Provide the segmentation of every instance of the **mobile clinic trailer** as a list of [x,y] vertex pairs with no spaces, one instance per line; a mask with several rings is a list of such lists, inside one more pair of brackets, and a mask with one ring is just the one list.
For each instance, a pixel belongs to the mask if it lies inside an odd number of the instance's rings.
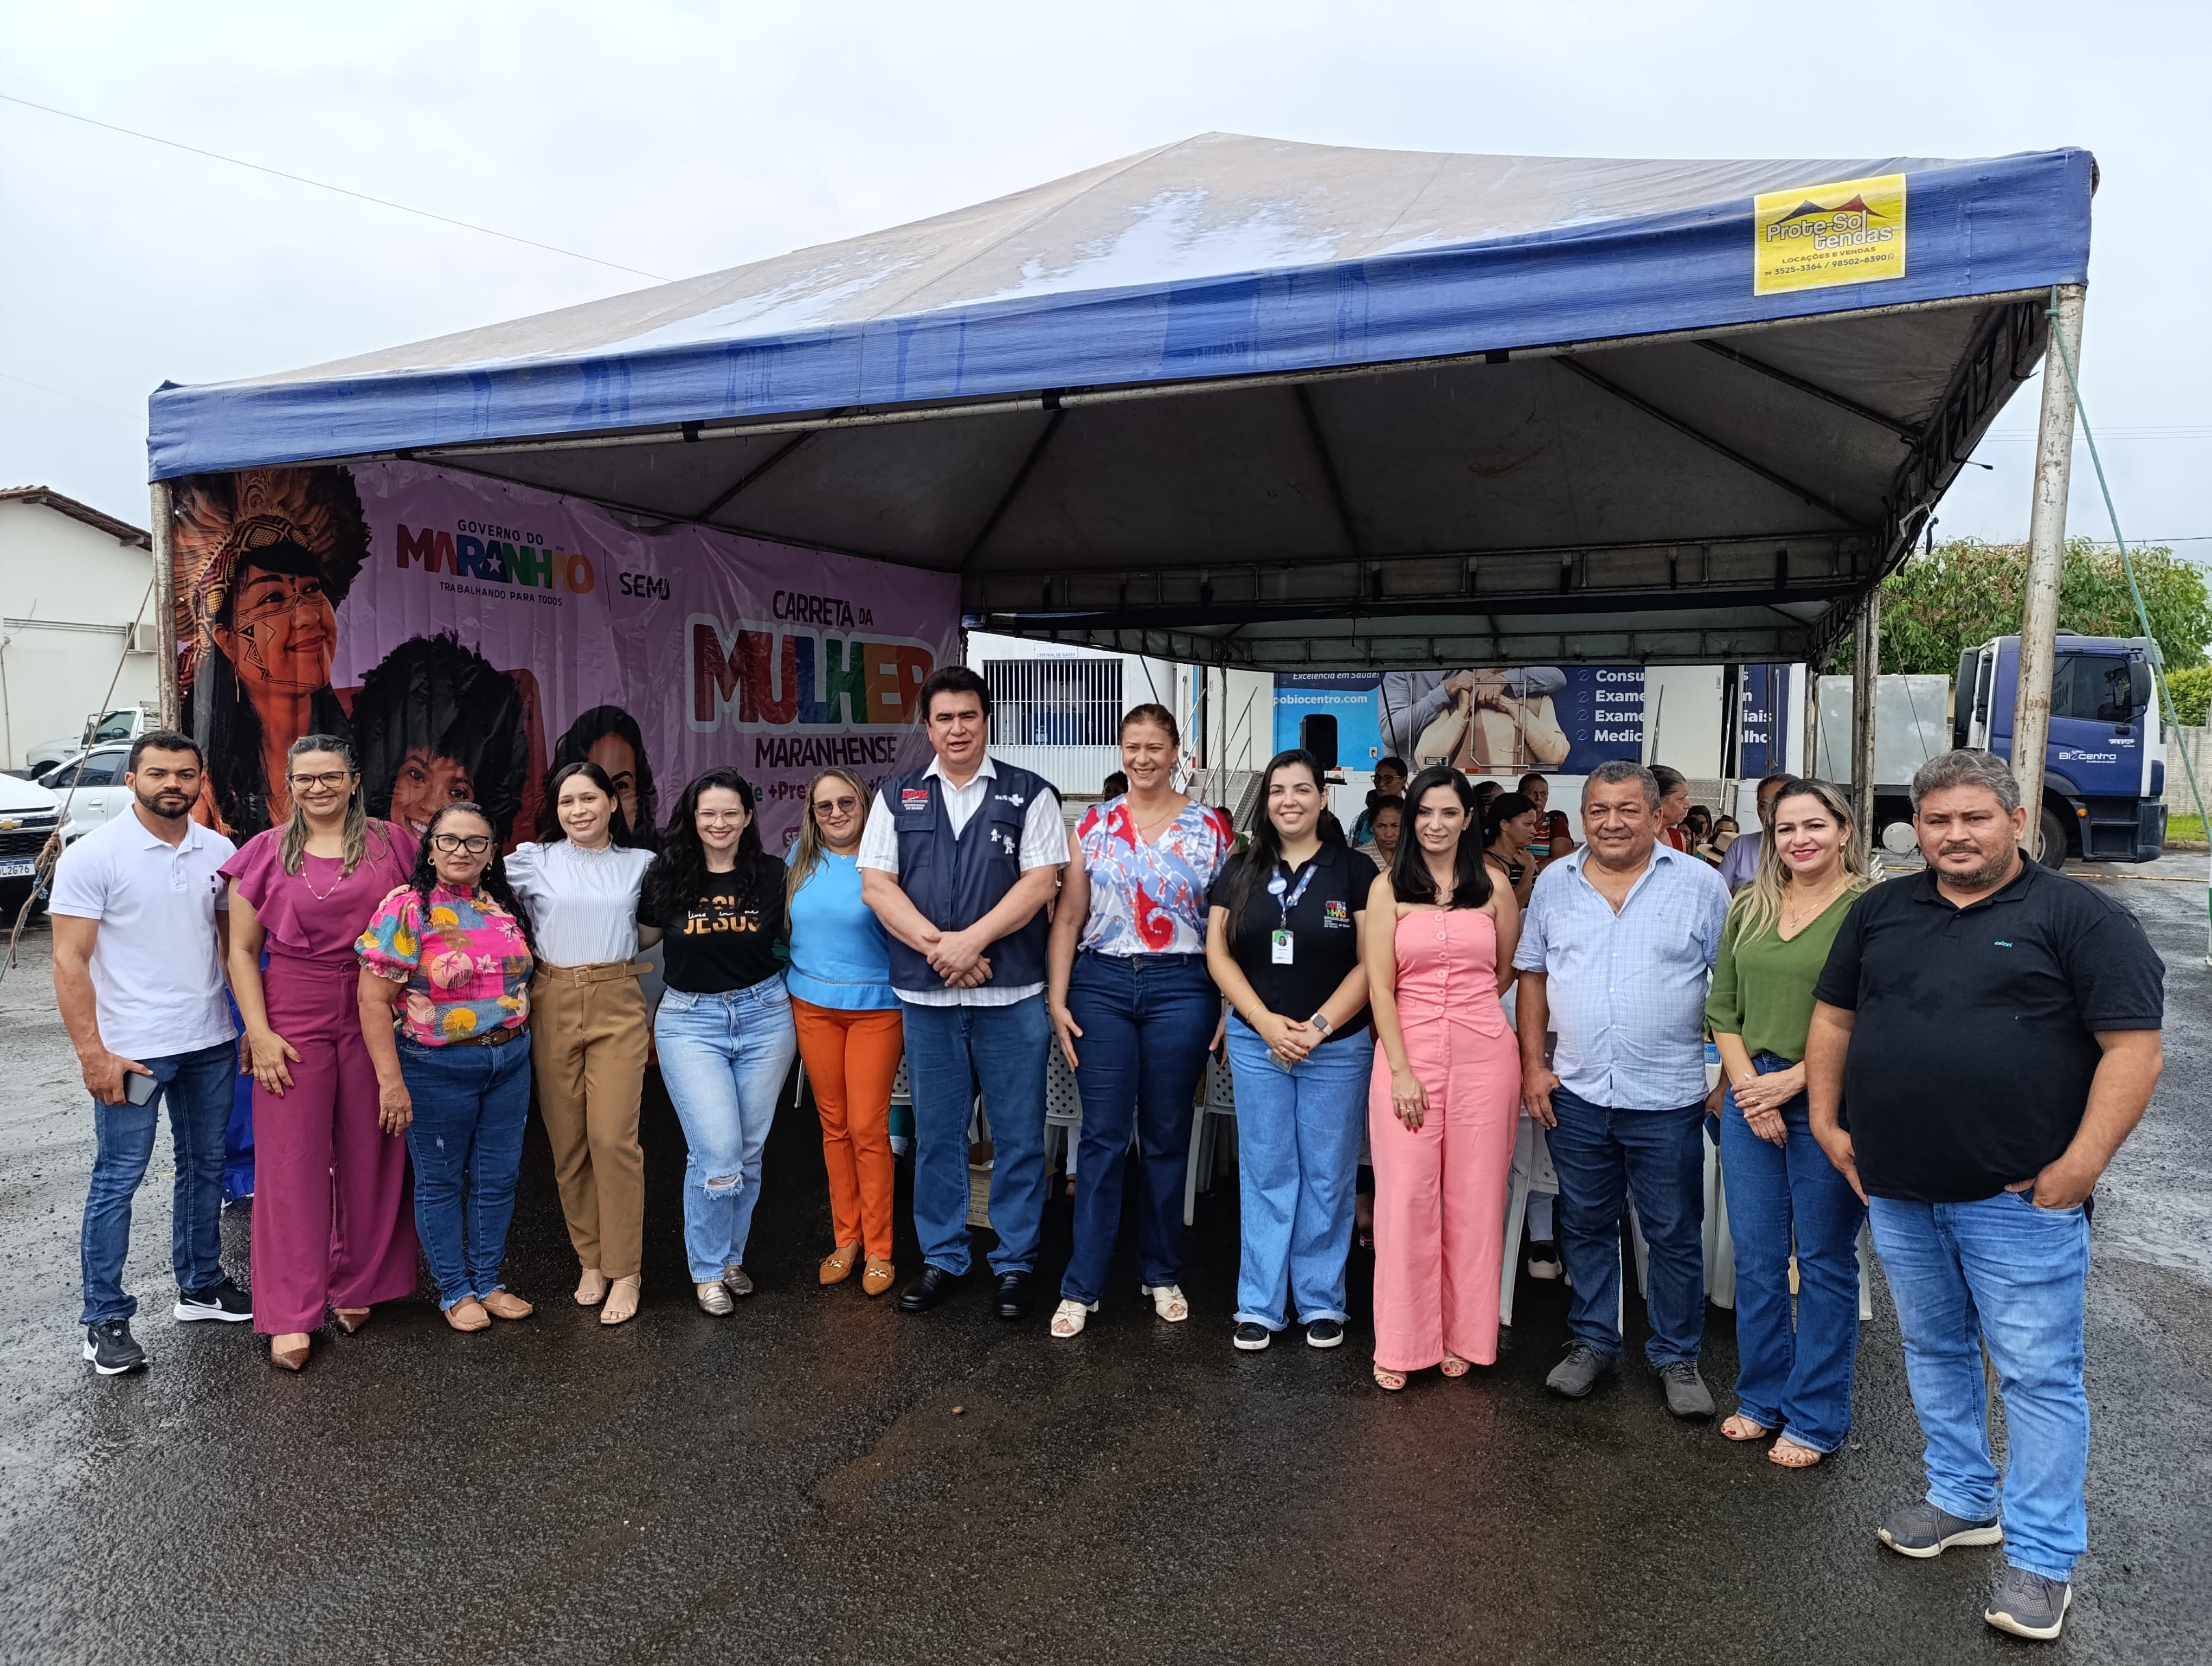
[[[174,601],[166,696],[217,747],[226,817],[246,829],[276,803],[265,766],[287,711],[350,723],[380,770],[428,753],[523,816],[548,760],[609,748],[671,782],[712,757],[756,773],[780,834],[809,770],[833,760],[880,774],[914,745],[906,702],[965,626],[1256,671],[1818,660],[1849,629],[2012,392],[2040,367],[2052,316],[2078,332],[2095,165],[2079,149],[1982,160],[1607,161],[1350,150],[1211,133],[933,219],[636,293],[295,372],[151,397],[155,550]],[[2069,404],[2054,412],[2047,384],[2035,532],[2039,550],[2063,532]]]

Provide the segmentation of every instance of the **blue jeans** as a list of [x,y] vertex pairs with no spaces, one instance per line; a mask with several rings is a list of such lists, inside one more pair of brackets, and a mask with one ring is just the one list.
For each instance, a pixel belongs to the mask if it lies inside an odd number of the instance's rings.
[[1043,1134],[1045,1058],[1053,1037],[1042,993],[1001,1006],[905,1005],[902,1013],[915,1131],[913,1208],[918,1240],[925,1263],[957,1274],[969,1268],[968,1131],[980,1083],[994,1152],[988,1213],[998,1241],[988,1263],[996,1274],[1032,1270],[1047,1188]]
[[762,1152],[797,1049],[788,995],[781,974],[744,988],[720,994],[696,994],[669,988],[663,996],[653,1025],[662,1076],[686,1136],[688,1150],[684,1192],[685,1250],[694,1283],[719,1281],[727,1268],[742,1264],[760,1191]]
[[1088,1304],[1100,1299],[1119,1226],[1133,1131],[1139,1145],[1138,1250],[1140,1283],[1152,1286],[1179,1284],[1182,1256],[1182,1195],[1188,1167],[1194,1092],[1221,1001],[1200,953],[1117,956],[1085,952],[1074,963],[1067,994],[1068,1010],[1083,1035],[1077,1041],[1077,1082],[1083,1111],[1072,1254],[1060,1286],[1063,1297]]
[[437,1284],[442,1310],[503,1288],[500,1275],[512,1215],[532,1085],[531,1050],[526,1035],[498,1046],[426,1046],[402,1036],[398,1043],[401,1071],[413,1103],[413,1120],[406,1134],[415,1173],[414,1201],[417,1236]]
[[[1781,1109],[1788,1144],[1778,1147],[1753,1134],[1738,1110],[1732,1086],[1724,1098],[1719,1137],[1729,1223],[1735,1242],[1738,1276],[1735,1320],[1740,1368],[1736,1388],[1740,1414],[1814,1451],[1833,1452],[1850,1426],[1852,1383],[1858,1332],[1856,1237],[1867,1209],[1809,1133],[1808,1098],[1802,1092]],[[1790,1067],[1791,1061],[1762,1050],[1752,1061],[1760,1075]],[[1788,1265],[1794,1246],[1800,1273],[1793,1329]]]
[[134,1196],[152,1158],[158,1112],[167,1104],[172,1128],[175,1171],[173,1213],[173,1266],[180,1293],[199,1292],[222,1281],[220,1230],[225,1134],[238,1065],[235,1042],[227,1041],[194,1052],[141,1059],[160,1085],[145,1105],[94,1104],[96,1151],[82,1225],[81,1253],[84,1300],[80,1322],[89,1326],[135,1315],[137,1300],[122,1288]]
[[1280,1331],[1293,1304],[1302,1322],[1346,1319],[1345,1271],[1353,1225],[1355,1181],[1373,1061],[1373,1038],[1364,1032],[1324,1043],[1288,1072],[1275,1064],[1261,1036],[1232,1013],[1227,1020],[1226,1042],[1237,1103],[1237,1144],[1240,1187],[1241,1249],[1236,1320]]
[[1675,1110],[1613,1109],[1595,1105],[1560,1086],[1550,1097],[1557,1122],[1546,1139],[1560,1189],[1555,1219],[1563,1259],[1573,1287],[1569,1314],[1570,1336],[1609,1354],[1620,1353],[1620,1226],[1625,1195],[1632,1195],[1648,1250],[1646,1357],[1655,1367],[1698,1358],[1703,1336],[1705,1299],[1702,1252],[1704,1107],[1702,1102]]
[[[2001,1514],[2008,1562],[2052,1579],[2065,1581],[2087,1542],[2085,1484],[2090,1417],[2084,1387],[2084,1288],[2088,1263],[2087,1222],[2082,1207],[2045,1211],[2023,1193],[2002,1192],[1976,1202],[1929,1205],[1875,1197],[1869,1208],[1874,1238],[1899,1315],[1912,1401],[1926,1440],[1927,1500],[1954,1515],[1978,1522]],[[1983,1346],[1997,1375],[2007,1420],[2008,1454],[2002,1493],[1988,1438]]]

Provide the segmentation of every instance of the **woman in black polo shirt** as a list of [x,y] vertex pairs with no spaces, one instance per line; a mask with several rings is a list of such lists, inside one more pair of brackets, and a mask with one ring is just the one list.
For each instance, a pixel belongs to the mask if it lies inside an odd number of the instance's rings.
[[1359,929],[1374,870],[1324,829],[1325,790],[1318,762],[1303,749],[1279,752],[1264,770],[1249,848],[1226,866],[1209,895],[1208,967],[1231,1007],[1225,1038],[1237,1097],[1243,1237],[1234,1346],[1247,1351],[1265,1348],[1295,1306],[1310,1347],[1332,1347],[1341,1342],[1346,1314],[1345,1269],[1353,1223],[1354,1181],[1372,1052]]

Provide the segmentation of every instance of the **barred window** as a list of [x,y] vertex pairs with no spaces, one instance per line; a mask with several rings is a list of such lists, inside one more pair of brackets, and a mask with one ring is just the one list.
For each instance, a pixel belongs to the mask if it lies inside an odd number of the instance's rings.
[[994,745],[1058,745],[1110,746],[1116,744],[1122,710],[1121,659],[1067,658],[984,661],[981,670],[993,701],[989,740]]

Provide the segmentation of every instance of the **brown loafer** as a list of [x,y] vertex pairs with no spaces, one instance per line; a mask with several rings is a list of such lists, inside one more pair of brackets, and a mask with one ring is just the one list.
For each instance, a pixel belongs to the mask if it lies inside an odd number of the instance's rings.
[[504,1320],[520,1320],[529,1316],[535,1311],[533,1304],[502,1288],[481,1298],[481,1304],[491,1316]]
[[866,1260],[861,1280],[861,1286],[866,1295],[872,1297],[879,1295],[890,1288],[896,1280],[896,1272],[891,1262],[885,1258],[870,1256]]
[[[272,1337],[270,1357],[272,1365],[295,1372],[302,1369],[310,1354],[310,1339],[307,1335],[295,1333],[290,1335]],[[289,1341],[292,1342],[292,1346],[279,1346]]]
[[463,1332],[478,1332],[489,1328],[490,1318],[483,1304],[473,1298],[466,1298],[445,1311],[447,1321],[453,1329]]
[[368,1322],[372,1310],[367,1307],[355,1308],[337,1308],[333,1310],[337,1322],[342,1330],[348,1335],[357,1334]]
[[819,1263],[819,1282],[825,1286],[843,1282],[850,1274],[860,1255],[860,1244],[855,1243],[840,1247]]

